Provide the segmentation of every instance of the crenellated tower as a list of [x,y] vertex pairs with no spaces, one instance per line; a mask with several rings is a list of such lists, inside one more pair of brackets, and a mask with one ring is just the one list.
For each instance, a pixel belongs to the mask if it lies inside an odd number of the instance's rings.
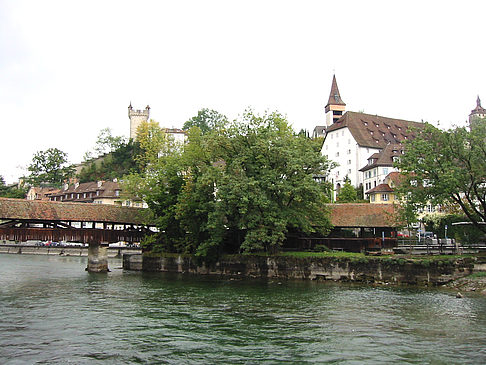
[[144,110],[134,110],[130,101],[130,104],[128,108],[128,116],[130,120],[130,139],[136,139],[138,126],[139,127],[143,122],[149,121],[149,117],[150,107],[149,108],[148,104]]
[[338,120],[344,113],[346,104],[342,101],[337,84],[335,75],[333,75],[331,90],[328,102],[325,107],[326,119],[326,127],[330,126]]

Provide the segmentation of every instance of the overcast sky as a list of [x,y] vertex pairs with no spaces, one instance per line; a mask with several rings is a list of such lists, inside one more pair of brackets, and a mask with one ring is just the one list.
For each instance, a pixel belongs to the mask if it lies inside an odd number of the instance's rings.
[[234,119],[249,106],[258,112],[277,110],[286,115],[297,131],[303,128],[311,130],[325,121],[324,108],[329,96],[332,76],[335,71],[340,92],[347,109],[407,120],[437,122],[444,128],[464,124],[479,95],[486,101],[485,44],[486,1],[229,1],[66,1],[38,1],[0,0],[0,59],[1,153],[0,174],[10,183],[23,175],[35,152],[55,146],[67,153],[71,163],[81,162],[84,153],[92,148],[100,129],[110,127],[114,135],[129,135],[128,105],[131,101],[135,109],[142,109],[148,104],[151,108],[151,117],[165,127],[178,127],[204,107],[214,109]]

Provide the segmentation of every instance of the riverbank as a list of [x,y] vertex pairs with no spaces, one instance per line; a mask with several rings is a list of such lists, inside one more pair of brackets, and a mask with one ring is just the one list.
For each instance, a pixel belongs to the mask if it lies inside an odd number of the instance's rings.
[[239,255],[231,255],[225,256],[218,262],[213,265],[198,265],[193,257],[186,255],[162,254],[152,254],[146,253],[142,255],[124,255],[123,262],[123,268],[129,270],[154,271],[238,277],[287,279],[344,281],[383,284],[407,284],[427,286],[443,285],[467,276],[483,269],[477,262],[476,258],[472,256],[459,256],[447,255],[416,258],[400,256],[382,256],[372,257],[359,254],[351,254],[341,253],[337,254],[317,253],[295,253],[277,256]]

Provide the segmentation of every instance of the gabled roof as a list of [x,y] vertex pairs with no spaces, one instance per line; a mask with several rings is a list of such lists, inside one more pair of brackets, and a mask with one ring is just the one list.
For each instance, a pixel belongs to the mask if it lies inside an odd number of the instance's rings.
[[146,224],[150,219],[150,210],[139,208],[123,207],[105,204],[91,204],[63,202],[34,201],[19,199],[0,198],[0,219],[46,221],[63,221],[86,222],[98,222],[128,224]]
[[380,184],[365,193],[367,194],[380,193],[393,192],[394,190],[387,184]]
[[337,84],[335,75],[333,75],[333,77],[330,95],[326,107],[330,105],[340,105],[345,106],[346,104],[342,101]]
[[108,181],[103,181],[101,182],[89,182],[71,185],[68,186],[68,189],[63,189],[54,194],[51,194],[52,197],[56,196],[57,197],[73,193],[75,194],[92,193],[99,191],[97,198],[103,198],[101,197],[110,198],[116,197],[115,191],[121,190],[120,186],[118,182]]
[[394,162],[393,159],[399,156],[403,153],[404,147],[400,144],[389,144],[382,150],[378,153],[375,153],[367,159],[373,161],[373,163],[367,165],[359,170],[363,172],[378,166],[387,166],[392,167]]
[[395,227],[400,225],[397,221],[398,217],[396,207],[392,204],[376,204],[362,203],[360,204],[327,204],[327,206],[330,210],[331,214],[331,223],[336,227],[361,227],[365,228],[380,227]]
[[416,130],[424,127],[424,123],[415,122],[355,112],[348,111],[327,129],[327,133],[347,127],[350,131],[359,146],[375,148],[384,148],[389,144],[398,144],[405,140],[415,138]]

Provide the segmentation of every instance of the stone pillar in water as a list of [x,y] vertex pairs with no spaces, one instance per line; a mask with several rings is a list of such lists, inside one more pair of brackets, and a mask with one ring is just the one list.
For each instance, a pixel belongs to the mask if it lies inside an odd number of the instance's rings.
[[88,252],[88,265],[86,270],[90,272],[109,272],[108,265],[108,257],[107,253],[108,245],[107,243],[89,243]]

